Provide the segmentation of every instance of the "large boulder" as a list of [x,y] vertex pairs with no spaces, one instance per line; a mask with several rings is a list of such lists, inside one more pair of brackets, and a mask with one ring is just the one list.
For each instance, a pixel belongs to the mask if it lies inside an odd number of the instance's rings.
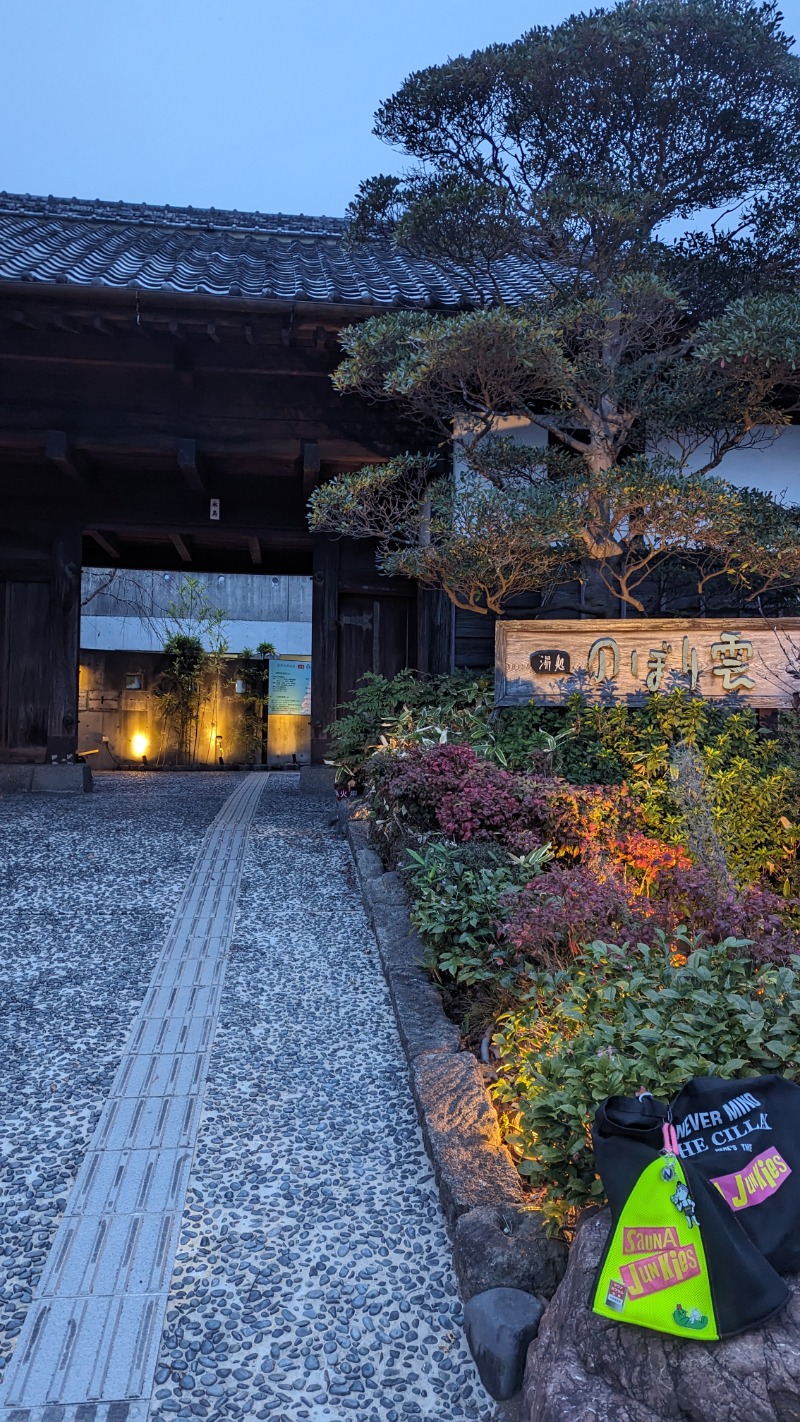
[[482,1292],[501,1287],[515,1288],[551,1299],[564,1275],[568,1253],[566,1244],[561,1240],[548,1238],[540,1211],[504,1205],[478,1207],[461,1216],[455,1224],[454,1259],[462,1297],[465,1301]]
[[521,1413],[526,1422],[800,1422],[800,1277],[789,1278],[791,1297],[784,1310],[762,1328],[719,1343],[691,1342],[605,1319],[590,1312],[589,1298],[610,1223],[607,1211],[583,1225],[571,1250],[567,1272],[528,1351]]
[[484,1387],[495,1400],[502,1401],[509,1399],[519,1390],[523,1378],[527,1347],[536,1334],[544,1309],[544,1304],[526,1292],[513,1288],[498,1287],[476,1295],[467,1304],[464,1311],[465,1335]]

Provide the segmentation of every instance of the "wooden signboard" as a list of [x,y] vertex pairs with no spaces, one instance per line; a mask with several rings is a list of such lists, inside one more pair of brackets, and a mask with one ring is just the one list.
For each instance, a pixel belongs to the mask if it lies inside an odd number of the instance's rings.
[[635,705],[644,703],[649,695],[682,687],[706,699],[765,709],[791,708],[800,691],[800,618],[746,619],[596,619],[580,621],[499,620],[496,625],[495,699],[497,705],[560,704],[577,691],[593,702]]

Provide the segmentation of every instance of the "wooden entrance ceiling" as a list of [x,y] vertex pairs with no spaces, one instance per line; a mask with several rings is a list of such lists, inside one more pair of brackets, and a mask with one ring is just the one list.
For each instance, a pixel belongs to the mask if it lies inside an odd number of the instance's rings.
[[338,358],[337,332],[354,313],[333,308],[283,311],[200,297],[131,296],[102,290],[81,295],[68,288],[10,290],[0,284],[0,475],[3,491],[2,525],[35,533],[39,523],[78,519],[83,527],[85,564],[243,571],[310,572],[311,544],[304,515],[307,498],[318,480],[384,457],[398,448],[398,425],[356,400],[336,396],[329,380]]
[[[456,309],[490,298],[452,262],[415,259],[384,242],[349,248],[342,220],[100,203],[0,194],[0,489],[2,493],[0,576],[32,575],[52,525],[80,524],[86,564],[235,571],[310,572],[312,547],[306,524],[306,501],[317,481],[386,457],[408,442],[409,432],[392,413],[334,393],[329,378],[340,357],[337,336],[342,327],[382,310],[413,307]],[[536,271],[511,258],[496,273],[505,300],[516,301],[537,282]]]

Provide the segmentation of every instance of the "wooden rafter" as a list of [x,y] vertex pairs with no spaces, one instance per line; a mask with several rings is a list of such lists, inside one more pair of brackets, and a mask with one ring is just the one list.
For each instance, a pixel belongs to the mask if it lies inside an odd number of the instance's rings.
[[86,529],[85,534],[96,542],[111,558],[116,559],[120,558],[120,546],[118,542],[110,533],[92,529]]
[[192,563],[192,555],[188,547],[181,534],[172,532],[169,534],[170,540],[184,563]]
[[195,492],[205,492],[205,485],[199,465],[196,448],[196,441],[192,439],[183,439],[178,442],[177,451],[177,461],[188,487]]

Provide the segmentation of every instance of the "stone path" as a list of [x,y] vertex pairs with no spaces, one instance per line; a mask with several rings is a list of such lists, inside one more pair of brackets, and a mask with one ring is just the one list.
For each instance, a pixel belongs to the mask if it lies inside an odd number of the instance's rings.
[[[349,852],[330,825],[331,805],[299,797],[293,776],[229,777],[235,787],[200,848],[161,953],[128,1038],[60,1221],[53,1211],[36,1237],[39,1245],[49,1223],[49,1252],[39,1249],[26,1279],[37,1286],[0,1388],[1,1422],[108,1422],[254,1416],[274,1422],[395,1422],[413,1418],[466,1422],[492,1415],[464,1346],[447,1241],[412,1108],[390,1007],[352,874]],[[125,782],[110,776],[96,792],[107,805]],[[175,777],[178,810],[188,803],[187,777]],[[78,813],[90,839],[92,815],[86,803]],[[53,1142],[48,1135],[40,1169],[47,1171]],[[18,1287],[8,1301],[20,1316]],[[0,806],[0,819],[9,817],[8,797]]]

